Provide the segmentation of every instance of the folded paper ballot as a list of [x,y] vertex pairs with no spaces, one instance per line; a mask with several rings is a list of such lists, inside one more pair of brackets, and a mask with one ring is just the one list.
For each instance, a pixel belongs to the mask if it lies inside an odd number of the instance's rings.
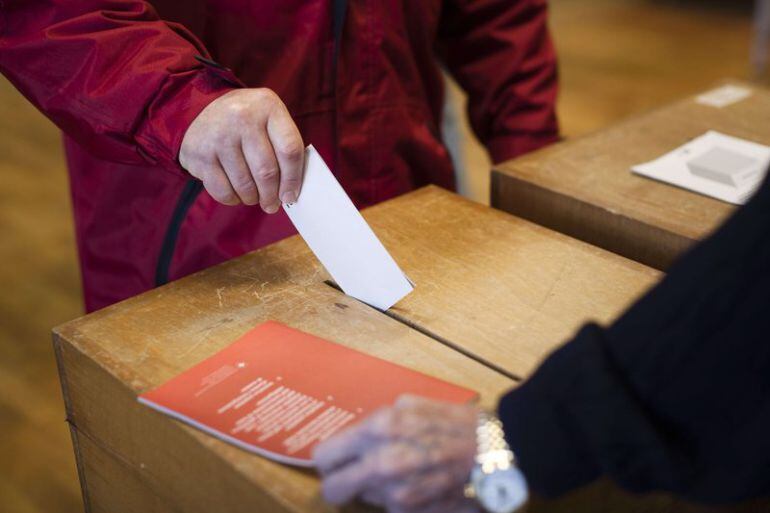
[[715,131],[710,131],[685,145],[653,161],[635,166],[631,169],[635,173],[734,204],[744,204],[751,196],[762,181],[770,164],[770,147],[723,134]]
[[305,172],[300,194],[296,203],[284,205],[284,210],[300,234],[343,292],[380,310],[388,309],[413,290],[413,285],[402,271],[363,218],[319,154],[312,145],[306,149]]
[[412,394],[443,401],[466,403],[478,398],[475,392],[270,321],[257,326],[229,346],[157,388],[139,396],[139,402],[239,447],[282,463],[300,466],[312,466],[312,450],[318,443],[369,415],[377,409],[394,403],[401,394]]

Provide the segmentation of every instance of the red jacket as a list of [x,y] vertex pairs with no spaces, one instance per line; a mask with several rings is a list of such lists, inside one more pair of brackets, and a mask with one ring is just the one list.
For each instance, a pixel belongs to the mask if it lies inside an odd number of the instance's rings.
[[[208,103],[235,87],[270,87],[285,101],[306,142],[316,146],[360,208],[430,183],[453,188],[452,164],[438,132],[444,95],[437,56],[468,92],[472,125],[497,162],[547,144],[555,138],[556,63],[546,24],[546,0],[351,0],[343,27],[336,77],[332,76],[335,51],[331,0],[155,0],[152,6],[140,0],[0,0],[0,69],[28,99],[64,131],[87,310],[94,310],[192,272],[239,255],[294,233],[284,213],[267,217],[258,207],[218,205],[179,165],[176,157],[187,126]],[[216,60],[206,64],[195,56]]]

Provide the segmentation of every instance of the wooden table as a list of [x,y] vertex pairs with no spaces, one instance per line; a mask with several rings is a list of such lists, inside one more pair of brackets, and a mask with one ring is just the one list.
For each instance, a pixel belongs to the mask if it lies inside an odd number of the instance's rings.
[[414,291],[390,310],[388,314],[516,379],[528,376],[546,355],[567,339],[587,320],[604,323],[613,319],[660,277],[658,271],[523,220],[467,200],[437,188],[429,187],[369,209],[365,216],[407,274],[417,285]]
[[86,505],[91,512],[208,512],[321,511],[329,509],[320,502],[317,480],[311,473],[273,463],[224,443],[137,404],[136,395],[158,385],[220,349],[258,323],[272,319],[337,342],[480,391],[483,405],[494,406],[497,396],[513,385],[511,380],[344,295],[323,283],[292,283],[286,281],[261,284],[272,277],[255,270],[253,258],[247,257],[232,265],[215,268],[57,328],[54,341]]
[[738,83],[753,90],[749,98],[722,108],[701,104],[693,96],[622,123],[593,135],[564,142],[496,167],[492,176],[492,205],[505,211],[659,269],[666,269],[683,251],[717,227],[734,210],[730,204],[632,174],[630,169],[633,165],[657,158],[709,130],[714,130],[770,145],[770,91]]
[[[271,319],[479,391],[484,405],[493,408],[499,395],[516,384],[516,377],[529,373],[540,358],[557,345],[587,318],[609,319],[659,276],[659,272],[437,189],[427,188],[368,210],[366,216],[407,273],[417,284],[415,292],[386,314],[353,300],[326,283],[328,276],[299,238],[292,238],[63,325],[55,330],[54,342],[87,511],[95,512],[304,512],[333,510],[319,499],[317,478],[311,473],[272,463],[201,433],[137,403],[135,397],[212,354],[261,321]],[[618,495],[602,487],[575,500],[589,509]],[[651,499],[639,500],[620,495],[625,511],[650,511]],[[563,511],[584,511],[568,500]],[[554,511],[546,502],[533,510]]]

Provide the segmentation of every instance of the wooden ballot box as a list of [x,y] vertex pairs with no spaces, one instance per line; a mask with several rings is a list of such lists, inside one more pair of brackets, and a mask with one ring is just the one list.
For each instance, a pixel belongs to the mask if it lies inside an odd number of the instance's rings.
[[658,271],[521,219],[461,198],[437,188],[429,187],[369,209],[366,218],[416,286],[414,291],[390,310],[387,314],[518,380],[529,375],[546,355],[567,339],[586,321],[609,322],[660,278]]
[[626,121],[596,134],[564,142],[498,166],[493,170],[491,200],[492,206],[659,269],[666,269],[683,251],[717,227],[735,209],[732,205],[663,183],[632,174],[631,167],[654,159],[711,130],[769,145],[770,91],[746,84],[732,83],[725,85],[748,89],[748,97],[722,103],[712,100],[714,89],[682,100]]
[[271,462],[197,431],[137,403],[137,395],[160,384],[226,346],[256,324],[271,319],[382,358],[479,391],[482,403],[492,408],[498,395],[514,385],[508,378],[404,325],[338,292],[311,273],[302,274],[313,267],[310,255],[296,244],[289,244],[298,253],[272,248],[198,274],[62,326],[55,331],[55,345],[72,437],[87,511],[111,513],[132,512],[312,512],[332,510],[319,499],[318,482],[313,473]]
[[[277,464],[227,444],[137,403],[137,395],[157,386],[219,350],[257,324],[270,319],[350,347],[479,391],[483,405],[493,409],[499,396],[534,369],[538,362],[587,320],[609,321],[660,277],[660,272],[530,223],[462,199],[431,186],[367,210],[365,216],[407,274],[417,284],[413,293],[387,312],[380,312],[339,292],[301,239],[294,237],[65,324],[54,331],[54,343],[86,507],[88,512],[312,512],[334,510],[322,501],[315,473]],[[535,503],[533,511],[591,511],[613,498],[626,511],[656,511],[657,498],[633,498],[599,487],[556,505]]]

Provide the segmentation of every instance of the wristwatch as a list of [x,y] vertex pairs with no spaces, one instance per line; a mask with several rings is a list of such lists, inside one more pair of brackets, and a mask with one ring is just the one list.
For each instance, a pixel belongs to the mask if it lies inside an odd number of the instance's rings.
[[524,476],[517,466],[514,454],[510,449],[504,437],[502,422],[492,414],[482,412],[479,416],[476,432],[477,436],[477,450],[476,463],[471,473],[469,482],[464,489],[466,497],[475,499],[486,513],[513,513],[520,509],[526,502],[528,498],[528,487]]

